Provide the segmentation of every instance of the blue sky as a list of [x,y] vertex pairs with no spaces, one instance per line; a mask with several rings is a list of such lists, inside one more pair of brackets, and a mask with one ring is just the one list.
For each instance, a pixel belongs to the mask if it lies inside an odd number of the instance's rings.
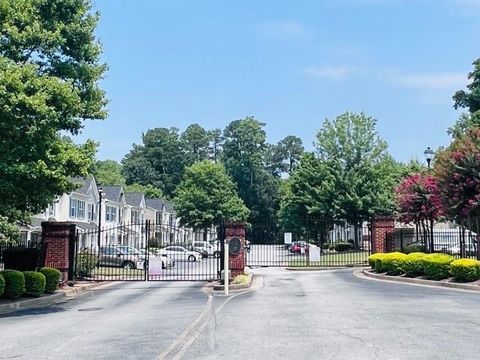
[[127,1],[95,0],[94,7],[102,13],[97,33],[104,47],[103,58],[110,68],[102,84],[109,99],[109,117],[103,121],[88,121],[79,140],[90,138],[100,142],[98,158],[120,160],[148,128],[176,126],[182,130],[195,121],[206,128],[224,128],[230,121],[251,115],[265,123],[269,142],[275,142],[290,134],[300,136],[308,149],[312,149],[312,143],[325,118],[332,118],[345,111],[362,111],[378,120],[378,132],[389,144],[390,151],[398,160],[421,159],[426,145],[435,148],[449,143],[446,130],[461,113],[453,110],[451,97],[455,91],[465,86],[472,61],[480,55],[480,0],[246,0],[242,1],[180,0],[143,0]]

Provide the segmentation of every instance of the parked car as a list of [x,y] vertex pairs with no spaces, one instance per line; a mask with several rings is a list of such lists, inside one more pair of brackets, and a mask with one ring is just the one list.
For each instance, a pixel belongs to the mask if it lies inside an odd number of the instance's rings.
[[[293,243],[289,250],[292,253],[307,253],[309,248],[309,244],[303,241]],[[302,250],[303,248],[303,252]]]
[[98,266],[113,267],[121,267],[125,269],[135,269],[144,267],[144,261],[139,254],[131,253],[122,250],[114,246],[107,246],[103,247],[100,247],[98,253]]
[[193,249],[202,253],[206,253],[208,258],[208,256],[212,256],[216,258],[220,257],[221,252],[220,251],[219,247],[213,245],[208,242],[202,241],[194,241],[193,244]]
[[182,246],[172,245],[174,246],[168,246],[164,248],[159,251],[161,255],[167,255],[176,261],[185,261],[192,262],[199,261],[203,258],[200,252],[194,251],[189,250]]

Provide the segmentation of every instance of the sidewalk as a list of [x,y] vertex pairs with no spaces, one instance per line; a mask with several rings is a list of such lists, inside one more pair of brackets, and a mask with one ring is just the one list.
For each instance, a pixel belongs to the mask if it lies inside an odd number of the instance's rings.
[[49,306],[61,301],[62,299],[79,295],[88,291],[94,288],[105,287],[115,284],[112,282],[78,282],[73,286],[67,286],[58,290],[53,294],[45,294],[38,298],[21,298],[17,300],[0,299],[0,315],[11,313],[19,310],[23,310],[45,306]]

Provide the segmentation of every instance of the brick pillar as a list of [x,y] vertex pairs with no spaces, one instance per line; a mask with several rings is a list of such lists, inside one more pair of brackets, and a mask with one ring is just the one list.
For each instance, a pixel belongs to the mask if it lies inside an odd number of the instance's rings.
[[69,277],[69,268],[74,262],[72,249],[74,245],[75,234],[76,230],[76,225],[68,222],[42,222],[42,244],[44,251],[44,266],[59,269],[62,273],[62,282],[64,285]]
[[371,233],[372,253],[381,252],[386,252],[390,249],[387,249],[387,237],[392,236],[395,226],[395,218],[387,216],[382,217],[375,217],[371,222]]
[[245,224],[238,222],[234,222],[230,223],[225,223],[225,241],[229,241],[231,239],[235,237],[241,240],[241,248],[239,253],[235,256],[230,255],[229,260],[229,266],[231,278],[244,273],[245,265]]

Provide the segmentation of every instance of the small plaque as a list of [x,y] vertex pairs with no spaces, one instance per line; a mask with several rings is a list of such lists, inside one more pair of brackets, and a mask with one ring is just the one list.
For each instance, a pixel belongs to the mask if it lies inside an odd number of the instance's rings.
[[235,256],[239,254],[241,250],[241,241],[239,238],[235,237],[229,240],[229,253],[231,256]]

